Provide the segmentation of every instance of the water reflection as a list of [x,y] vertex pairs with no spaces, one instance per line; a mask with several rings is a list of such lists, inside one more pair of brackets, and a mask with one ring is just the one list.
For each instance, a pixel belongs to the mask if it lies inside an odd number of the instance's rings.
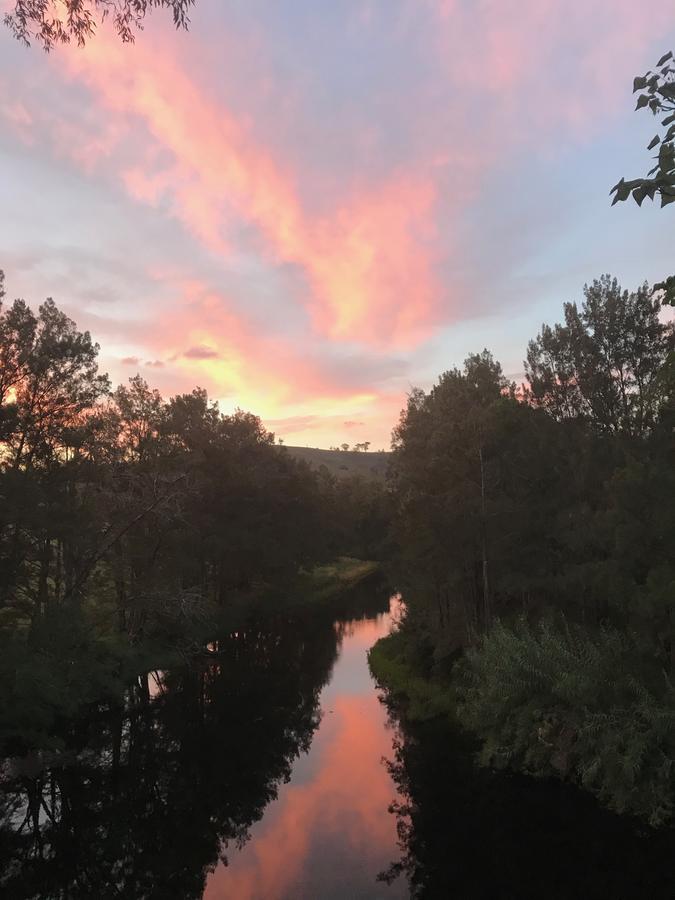
[[591,795],[559,781],[496,774],[472,765],[476,748],[471,740],[444,721],[399,725],[395,737],[395,756],[387,766],[398,787],[400,798],[394,809],[401,839],[400,855],[388,871],[397,883],[406,878],[414,898],[456,898],[460,900],[565,900],[671,900],[675,895],[675,834],[669,830],[658,831],[602,809]]
[[370,617],[337,626],[332,618],[269,617],[210,644],[199,663],[176,671],[150,673],[130,687],[124,708],[101,705],[59,727],[52,752],[4,762],[0,782],[0,896],[12,898],[181,898],[269,898],[402,896],[399,884],[392,891],[374,879],[395,852],[395,823],[385,810],[396,794],[380,757],[391,750],[391,740],[366,667],[365,649],[387,628],[387,616],[374,616],[382,598],[370,596]]
[[366,653],[373,643],[390,629],[388,614],[372,619],[353,620],[335,625],[335,634],[340,643],[332,678],[319,697],[323,716],[308,754],[297,761],[290,778],[264,816],[251,830],[251,839],[239,853],[230,857],[228,868],[221,866],[208,878],[204,900],[307,898],[398,898],[408,895],[403,880],[390,887],[376,880],[378,873],[387,866],[397,849],[395,823],[386,810],[397,797],[390,777],[381,762],[383,756],[392,756],[392,735],[387,729],[386,713],[378,701],[367,666]]
[[[200,660],[179,670],[152,672],[130,687],[124,707],[100,706],[60,726],[51,751],[2,762],[0,779],[0,896],[15,900],[63,898],[193,900],[331,900],[409,897],[508,900],[572,897],[663,900],[675,896],[675,845],[672,832],[656,833],[601,810],[591,797],[562,784],[499,776],[474,768],[472,743],[446,723],[388,725],[387,710],[377,697],[367,668],[366,651],[389,628],[391,617],[378,594],[353,596],[353,608],[342,617],[270,616],[209,644]],[[391,884],[377,879],[378,873],[389,871]],[[371,608],[359,618],[355,609]]]

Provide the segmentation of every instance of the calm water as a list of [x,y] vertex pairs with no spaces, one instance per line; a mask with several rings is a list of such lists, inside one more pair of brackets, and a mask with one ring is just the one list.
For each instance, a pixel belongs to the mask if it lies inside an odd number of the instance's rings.
[[589,795],[556,782],[501,776],[474,767],[471,741],[443,722],[391,725],[367,669],[366,650],[390,628],[389,598],[370,586],[336,622],[333,616],[271,615],[220,638],[200,657],[167,672],[152,672],[130,687],[122,707],[102,704],[60,725],[51,751],[3,761],[0,771],[0,897],[10,900],[141,900],[341,900],[409,897],[500,900],[591,900],[675,899],[675,845],[672,832],[656,832],[602,810]]
[[390,629],[390,613],[336,624],[337,655],[328,684],[322,690],[319,699],[321,719],[308,752],[295,760],[288,784],[283,784],[261,820],[251,828],[249,842],[208,877],[204,900],[260,900],[335,898],[399,898],[409,896],[403,878],[389,886],[375,879],[397,856],[396,818],[386,812],[396,797],[396,790],[382,757],[393,758],[391,734],[385,710],[377,698],[367,664],[367,650]]
[[120,898],[274,900],[286,899],[408,897],[405,877],[390,886],[376,879],[397,857],[397,820],[388,810],[398,795],[383,756],[393,762],[393,736],[367,668],[366,650],[390,628],[389,595],[372,587],[349,601],[360,617],[346,610],[339,622],[327,615],[270,615],[212,643],[201,659],[167,672],[152,672],[130,687],[123,708],[105,704],[61,725],[53,751],[4,761],[0,777],[0,896],[11,898]]

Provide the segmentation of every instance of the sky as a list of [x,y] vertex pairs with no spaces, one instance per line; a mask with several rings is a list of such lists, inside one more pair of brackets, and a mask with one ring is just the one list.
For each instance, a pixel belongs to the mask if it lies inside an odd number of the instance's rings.
[[628,288],[672,274],[673,213],[648,204],[610,206],[609,189],[621,177],[641,177],[650,166],[646,147],[657,128],[649,111],[633,112],[632,81],[675,45],[675,4],[658,0],[646,6],[627,0],[196,0],[189,32],[175,32],[167,14],[152,13],[134,45],[122,45],[105,25],[86,48],[26,49],[0,28],[0,261],[9,297],[22,296],[34,306],[49,296],[101,345],[100,362],[116,385],[139,372],[166,396],[204,386],[224,411],[248,409],[286,443],[321,447],[367,441],[385,450],[411,387],[429,388],[439,374],[487,346],[511,379],[522,380],[526,345],[545,322],[560,321],[563,302],[582,299],[583,284],[609,271]]

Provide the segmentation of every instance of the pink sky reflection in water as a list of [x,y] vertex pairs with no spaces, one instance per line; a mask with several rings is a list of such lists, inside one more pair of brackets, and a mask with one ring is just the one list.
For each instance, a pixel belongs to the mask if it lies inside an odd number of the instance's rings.
[[[390,898],[394,900],[409,895],[403,881],[389,886],[375,880],[378,874],[398,858],[395,818],[387,809],[396,798],[396,791],[382,759],[391,758],[393,733],[387,725],[387,715],[379,700],[367,666],[367,650],[390,629],[392,615],[383,615],[374,620],[356,621],[345,626],[342,646],[330,681],[321,694],[322,720],[308,753],[296,760],[290,782],[281,786],[276,800],[266,810],[262,819],[252,827],[250,839],[241,851],[228,847],[228,866],[219,865],[207,882],[203,900],[308,900],[318,898]],[[394,614],[398,600],[391,601]]]

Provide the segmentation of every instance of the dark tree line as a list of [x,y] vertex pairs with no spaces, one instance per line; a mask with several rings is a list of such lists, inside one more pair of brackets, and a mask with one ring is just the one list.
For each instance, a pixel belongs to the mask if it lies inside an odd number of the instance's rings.
[[494,896],[525,900],[570,900],[582,886],[584,899],[601,900],[614,896],[623,900],[670,900],[675,873],[674,836],[670,829],[653,830],[628,817],[619,817],[600,807],[588,793],[553,779],[536,780],[517,774],[504,775],[473,764],[475,740],[445,720],[400,723],[394,743],[394,759],[386,764],[400,796],[391,811],[396,815],[401,855],[381,877],[388,882],[406,875],[412,897],[421,900],[458,896],[465,900],[488,900]]
[[0,536],[2,555],[0,604],[19,609],[32,620],[63,603],[81,604],[93,580],[108,577],[122,630],[133,632],[142,629],[148,605],[158,593],[189,599],[194,592],[223,604],[230,590],[250,587],[254,581],[294,570],[312,554],[312,529],[307,528],[314,484],[305,468],[277,447],[256,416],[239,411],[224,416],[201,389],[165,400],[138,375],[112,392],[107,377],[97,372],[97,346],[48,300],[35,315],[23,301],[15,301],[0,318],[0,396],[3,434],[1,479],[3,500]]
[[48,299],[35,313],[22,299],[0,306],[0,692],[5,692],[4,711],[30,710],[19,724],[30,735],[49,725],[49,709],[68,708],[139,669],[143,659],[169,646],[186,648],[224,616],[241,609],[269,586],[290,590],[299,570],[346,553],[361,556],[376,549],[375,518],[383,494],[315,472],[276,443],[255,415],[240,411],[225,416],[200,388],[165,400],[138,375],[115,389],[97,367],[98,346]]
[[395,433],[392,469],[400,581],[406,588],[408,652],[416,667],[436,677],[446,677],[463,648],[463,719],[485,739],[484,759],[493,764],[569,774],[585,783],[616,808],[637,811],[658,822],[670,817],[675,781],[668,762],[675,751],[675,557],[673,553],[675,518],[673,326],[660,321],[660,293],[646,286],[627,292],[607,275],[585,288],[582,305],[565,304],[564,323],[547,326],[528,344],[525,388],[506,383],[499,365],[487,351],[468,357],[463,369],[446,372],[428,393],[413,390]]
[[0,793],[0,892],[10,898],[148,898],[186,900],[203,897],[206,875],[247,841],[250,829],[289,778],[296,757],[307,750],[320,719],[318,697],[334,663],[339,641],[330,615],[312,621],[277,617],[251,623],[219,638],[204,657],[166,672],[154,672],[135,679],[118,704],[103,703],[58,725],[61,752],[5,761]]

